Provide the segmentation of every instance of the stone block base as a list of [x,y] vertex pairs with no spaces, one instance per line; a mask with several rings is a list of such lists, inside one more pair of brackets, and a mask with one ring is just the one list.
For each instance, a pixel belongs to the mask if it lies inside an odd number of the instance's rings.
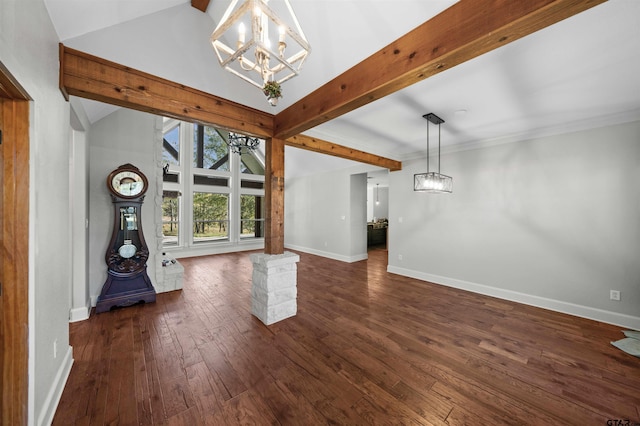
[[297,268],[296,264],[299,260],[299,255],[285,251],[282,255],[254,254],[249,255],[253,264],[252,287],[252,314],[261,320],[264,324],[268,325],[296,315],[297,309]]
[[156,289],[157,292],[166,292],[183,289],[184,267],[173,257],[167,254],[162,257],[163,265],[162,267],[163,281],[161,289]]

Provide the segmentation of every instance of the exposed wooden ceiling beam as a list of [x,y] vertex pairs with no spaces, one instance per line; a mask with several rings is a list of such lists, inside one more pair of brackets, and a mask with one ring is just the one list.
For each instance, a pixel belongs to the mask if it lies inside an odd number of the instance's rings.
[[607,0],[538,0],[516,1],[492,0],[460,0],[459,2],[382,49],[278,114],[275,120],[275,137],[286,139],[450,68],[602,3]]
[[250,135],[264,138],[271,137],[273,133],[273,115],[149,74],[79,51],[60,45],[60,87],[67,100],[69,94],[106,103],[187,121],[213,125]]
[[[67,100],[72,95],[186,121],[212,125],[262,138],[270,138],[273,133],[273,115],[250,108],[125,66],[66,47],[60,43],[60,88]],[[289,145],[398,171],[402,167],[400,162],[317,139],[300,135],[286,142]]]
[[210,0],[191,0],[191,6],[203,12],[206,12],[206,10],[210,2]]
[[396,171],[401,170],[402,166],[401,162],[343,146],[326,141],[301,134],[289,138],[284,141],[286,145],[351,160],[386,168],[392,171]]

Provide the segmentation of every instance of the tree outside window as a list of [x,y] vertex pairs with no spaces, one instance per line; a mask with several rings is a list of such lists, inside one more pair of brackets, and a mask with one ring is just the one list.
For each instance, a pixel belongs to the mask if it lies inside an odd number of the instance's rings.
[[179,240],[179,225],[180,221],[179,212],[179,204],[180,200],[178,191],[163,191],[162,211],[163,213],[162,223],[163,237],[163,245],[168,246],[177,245]]
[[229,171],[229,151],[228,146],[218,130],[212,127],[199,125],[194,125],[194,138],[193,151],[194,157],[193,165],[195,168],[225,171]]
[[240,210],[241,216],[241,238],[245,238],[264,237],[264,196],[246,195],[241,195],[241,206]]
[[228,239],[229,233],[229,219],[228,215],[229,209],[229,198],[227,194],[193,192],[193,236],[194,242],[212,241],[224,239]]

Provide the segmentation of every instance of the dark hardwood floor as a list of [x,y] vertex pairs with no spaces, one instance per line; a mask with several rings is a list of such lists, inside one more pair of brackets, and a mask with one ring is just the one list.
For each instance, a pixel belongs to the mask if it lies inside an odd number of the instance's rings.
[[[298,315],[268,327],[250,315],[251,265],[246,252],[180,260],[186,270],[184,290],[158,295],[157,302],[91,316],[89,320],[69,325],[75,361],[54,420],[54,425],[264,425],[370,424],[569,425],[632,425],[640,420],[640,360],[615,349],[609,342],[622,338],[622,328],[453,289],[387,273],[385,250],[372,250],[368,261],[349,264],[301,253],[298,268]],[[630,423],[606,423],[620,418]]]

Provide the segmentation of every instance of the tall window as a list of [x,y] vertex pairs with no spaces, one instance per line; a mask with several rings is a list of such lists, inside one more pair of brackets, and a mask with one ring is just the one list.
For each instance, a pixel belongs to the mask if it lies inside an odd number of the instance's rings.
[[[163,191],[163,246],[168,247],[201,247],[245,243],[250,240],[264,238],[264,175],[265,169],[263,151],[257,150],[238,154],[230,152],[227,141],[230,132],[215,127],[198,125],[164,118],[163,157],[164,176]],[[185,160],[184,153],[189,153]]]
[[173,120],[169,124],[168,129],[164,129],[163,140],[163,163],[173,165],[180,165],[180,160],[179,156],[180,150],[180,123]]
[[193,238],[194,242],[202,242],[228,239],[229,233],[229,206],[228,195],[224,194],[193,192]]
[[168,246],[175,246],[179,244],[180,208],[180,197],[177,191],[165,191],[163,193],[163,201],[162,206],[163,218],[162,222],[163,230],[163,245]]
[[241,215],[241,238],[264,237],[264,196],[248,195],[241,195],[241,207],[240,211]]
[[193,167],[203,169],[229,171],[229,151],[228,146],[218,129],[207,126],[194,125],[194,131],[193,152],[194,156],[193,161]]
[[181,214],[180,179],[181,162],[180,159],[181,148],[183,144],[181,138],[182,122],[172,119],[164,119],[163,124],[162,159],[164,167],[162,210],[162,219],[163,245],[168,247],[180,245]]

